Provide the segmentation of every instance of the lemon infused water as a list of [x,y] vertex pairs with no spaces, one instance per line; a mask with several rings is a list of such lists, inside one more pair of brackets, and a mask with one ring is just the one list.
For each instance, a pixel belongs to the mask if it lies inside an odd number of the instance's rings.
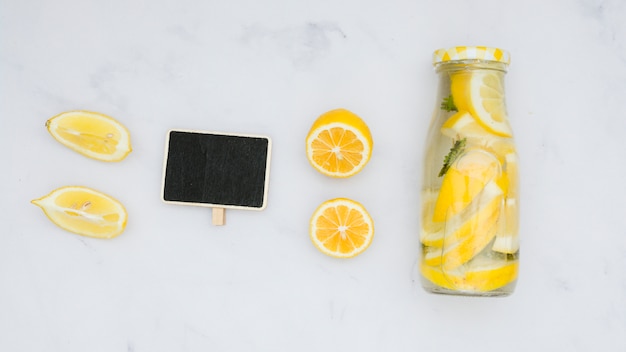
[[509,63],[509,54],[501,49],[485,47],[456,47],[435,51],[433,61],[439,80],[436,106],[428,132],[421,200],[421,255],[419,265],[423,287],[429,292],[448,294],[478,296],[505,296],[513,293],[518,273],[519,244],[518,231],[518,159],[512,132],[508,119],[505,101],[504,79]]

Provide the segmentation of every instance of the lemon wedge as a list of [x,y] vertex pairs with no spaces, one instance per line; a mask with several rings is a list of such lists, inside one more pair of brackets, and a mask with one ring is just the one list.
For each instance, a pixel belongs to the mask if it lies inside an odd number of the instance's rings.
[[120,161],[124,159],[131,151],[130,135],[127,129],[120,123],[111,117],[100,113],[87,111],[68,111],[55,116],[49,119],[46,123],[47,129],[54,139],[73,150],[83,155],[96,160],[111,162]]
[[47,217],[56,225],[68,231],[85,236],[104,239],[108,239],[118,236],[124,231],[127,221],[127,213],[124,207],[120,202],[109,196],[98,191],[83,186],[67,186],[55,190],[43,197],[31,202],[42,209]]

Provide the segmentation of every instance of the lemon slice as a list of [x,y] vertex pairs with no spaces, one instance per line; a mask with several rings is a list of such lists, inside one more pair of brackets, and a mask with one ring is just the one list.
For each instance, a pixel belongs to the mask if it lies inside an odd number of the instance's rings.
[[496,234],[498,229],[498,222],[500,218],[503,195],[502,191],[495,181],[491,181],[485,186],[484,190],[478,197],[475,211],[473,205],[468,219],[456,218],[451,218],[446,222],[444,231],[442,247],[436,248],[425,255],[423,260],[427,265],[436,266],[440,265],[446,270],[451,270],[471,260],[491,242]]
[[437,222],[433,221],[434,210],[438,195],[438,192],[429,189],[422,192],[422,210],[421,225],[420,240],[423,245],[439,247],[443,245],[444,226],[445,222]]
[[513,198],[517,198],[518,196],[519,179],[518,170],[518,158],[517,153],[514,151],[505,155],[505,162],[504,166],[506,170],[508,176],[509,182],[508,197]]
[[32,201],[32,203],[40,207],[51,221],[58,226],[68,231],[84,236],[107,239],[118,236],[124,231],[127,221],[127,212],[121,203],[109,196],[90,188],[79,186],[70,186],[60,188],[41,198]]
[[130,136],[128,130],[120,123],[114,119],[101,113],[85,111],[68,111],[55,116],[50,119],[46,122],[46,126],[49,132],[57,141],[79,153],[93,159],[110,162],[123,160],[131,151]]
[[336,109],[323,114],[315,121],[306,138],[306,151],[308,160],[315,169],[325,175],[340,178],[350,177],[361,171],[371,157],[373,142],[369,128],[360,117],[345,109]]
[[476,121],[468,111],[459,111],[446,120],[442,126],[441,129],[442,134],[453,139],[461,138],[478,139],[488,138],[491,134]]
[[487,130],[493,134],[505,137],[512,137],[512,131],[508,122],[505,103],[504,86],[501,72],[495,71],[463,71],[451,75],[451,92],[455,103],[459,111],[469,111],[474,118]]
[[517,252],[520,248],[519,241],[519,234],[518,206],[516,199],[510,198],[505,201],[504,209],[504,213],[498,234],[495,239],[492,250],[500,253],[513,254]]
[[456,215],[466,208],[483,189],[487,183],[501,174],[501,169],[499,161],[491,154],[479,148],[469,150],[462,154],[459,158],[448,170],[444,176],[435,207],[433,217],[433,221],[438,222],[444,221],[449,217]]
[[489,292],[505,286],[513,282],[517,279],[518,271],[518,261],[497,260],[490,258],[480,257],[467,264],[467,268],[459,268],[458,270],[446,272],[442,271],[441,267],[426,265],[423,261],[420,265],[420,271],[425,278],[437,286],[451,290],[471,292]]
[[516,149],[512,138],[497,136],[488,131],[478,123],[474,117],[468,111],[459,111],[443,123],[441,130],[442,134],[452,139],[458,139],[467,138],[467,144],[478,146],[494,153],[502,163],[504,158],[507,154],[514,153]]
[[518,196],[518,170],[517,155],[514,151],[505,155],[505,162],[504,166],[505,170],[501,178],[506,180],[497,183],[502,187],[506,186],[503,190],[505,191],[506,199],[504,202],[504,215],[501,220],[500,227],[491,250],[502,253],[511,254],[518,252],[519,248],[519,210],[517,198]]
[[373,220],[365,208],[359,203],[349,199],[343,198],[337,198],[325,202],[319,206],[312,216],[310,223],[310,236],[313,243],[322,253],[337,258],[348,258],[353,257],[361,253],[367,249],[373,240],[374,232]]

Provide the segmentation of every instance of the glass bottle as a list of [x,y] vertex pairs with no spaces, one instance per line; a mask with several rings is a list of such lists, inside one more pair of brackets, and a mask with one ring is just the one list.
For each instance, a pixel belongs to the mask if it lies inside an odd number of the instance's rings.
[[435,51],[433,63],[439,78],[436,105],[429,128],[424,163],[424,174],[421,192],[421,255],[419,265],[422,284],[426,291],[434,293],[477,296],[506,296],[513,292],[517,280],[519,250],[518,227],[518,160],[512,132],[507,115],[504,90],[504,79],[510,59],[509,54],[502,49],[485,47],[455,47]]

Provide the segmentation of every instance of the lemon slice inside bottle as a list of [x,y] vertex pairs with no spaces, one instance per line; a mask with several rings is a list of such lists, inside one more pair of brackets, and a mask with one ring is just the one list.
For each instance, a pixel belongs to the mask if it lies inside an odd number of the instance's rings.
[[502,73],[497,71],[490,72],[476,71],[463,71],[451,75],[451,91],[455,104],[460,111],[468,111],[476,119],[478,123],[488,131],[496,135],[504,137],[512,137],[512,131],[508,122]]
[[501,172],[499,161],[491,154],[483,150],[476,148],[465,152],[448,170],[444,176],[435,207],[433,217],[433,222],[441,222],[460,213],[480,194],[488,182],[499,176]]
[[452,271],[444,272],[441,267],[428,265],[422,262],[420,266],[420,271],[425,278],[437,286],[456,291],[481,292],[486,292],[498,289],[511,283],[517,279],[518,271],[518,261],[500,260],[496,260],[489,258],[479,257],[472,261],[465,267]]
[[432,247],[424,257],[424,263],[433,266],[440,266],[445,270],[452,270],[471,260],[491,242],[497,233],[501,212],[503,193],[495,181],[488,183],[472,205],[466,217],[449,217],[445,224],[443,239],[441,247]]

